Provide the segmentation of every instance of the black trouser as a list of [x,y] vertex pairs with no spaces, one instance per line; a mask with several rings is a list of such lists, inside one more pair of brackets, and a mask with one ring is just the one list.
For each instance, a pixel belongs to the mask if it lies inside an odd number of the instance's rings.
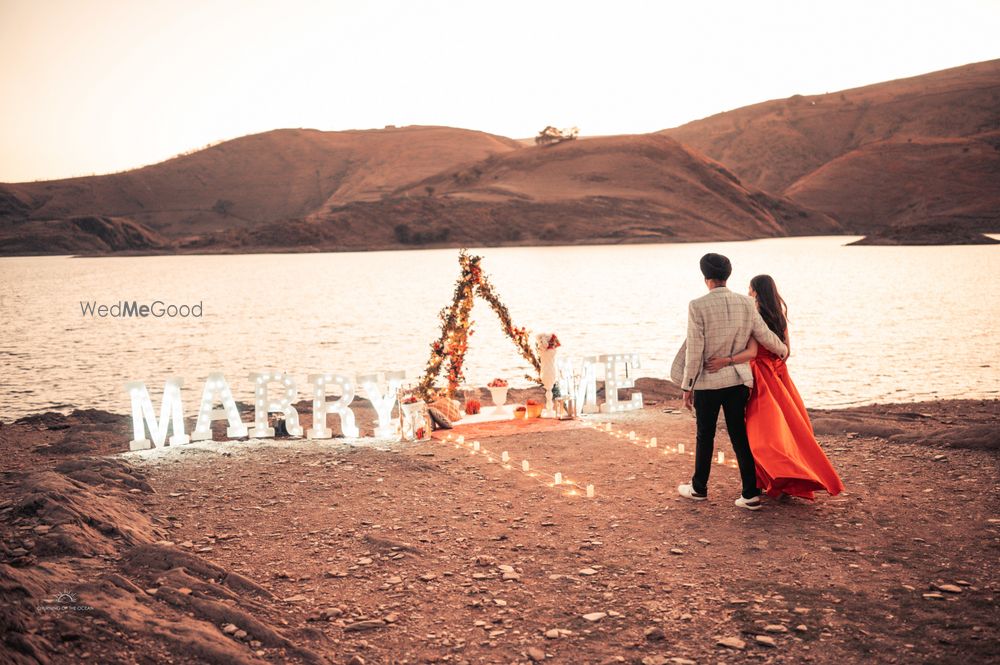
[[720,407],[723,411],[729,436],[739,465],[742,484],[742,497],[751,499],[760,493],[757,487],[755,464],[748,440],[745,419],[745,412],[750,390],[746,385],[739,385],[720,389],[694,391],[694,406],[696,415],[697,431],[695,461],[695,471],[692,480],[693,490],[699,493],[707,493],[707,486],[713,459],[715,434]]

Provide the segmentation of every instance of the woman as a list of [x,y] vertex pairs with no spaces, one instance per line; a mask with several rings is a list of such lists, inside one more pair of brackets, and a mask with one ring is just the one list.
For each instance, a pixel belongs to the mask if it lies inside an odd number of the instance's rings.
[[[717,371],[726,365],[750,362],[754,379],[754,387],[746,409],[747,433],[756,464],[758,486],[770,497],[779,497],[783,494],[813,499],[815,490],[825,490],[831,495],[839,494],[845,488],[828,459],[816,441],[808,414],[784,362],[751,338],[746,349],[734,356],[710,359],[706,364],[707,371]],[[787,326],[787,307],[777,290],[774,280],[769,275],[760,275],[751,279],[749,295],[754,298],[761,316],[770,329],[790,347]]]

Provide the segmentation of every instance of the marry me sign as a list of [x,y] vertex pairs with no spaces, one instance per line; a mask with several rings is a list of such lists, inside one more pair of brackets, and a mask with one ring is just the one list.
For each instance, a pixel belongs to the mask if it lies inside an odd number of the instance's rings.
[[[254,418],[252,424],[242,421],[233,392],[225,375],[220,372],[209,373],[203,386],[194,430],[188,435],[185,430],[185,413],[182,396],[183,378],[177,377],[166,378],[158,417],[145,382],[135,381],[124,385],[130,398],[133,427],[131,450],[141,450],[168,445],[179,445],[212,438],[211,422],[227,420],[226,437],[231,438],[269,438],[275,435],[274,428],[269,426],[268,414],[278,413],[284,416],[288,433],[295,437],[307,436],[311,439],[328,439],[332,437],[328,416],[339,417],[343,436],[348,439],[360,438],[360,434],[351,405],[360,390],[375,409],[377,423],[372,434],[377,438],[393,438],[399,435],[392,414],[406,377],[404,371],[388,371],[354,374],[328,372],[307,374],[306,380],[312,399],[312,426],[305,433],[299,421],[299,413],[294,404],[299,401],[299,384],[293,375],[282,371],[251,372],[246,376],[253,389]],[[643,408],[642,393],[634,392],[626,399],[620,399],[619,390],[634,388],[635,370],[641,366],[639,355],[632,353],[599,355],[557,362],[559,386],[565,399],[574,401],[580,413],[613,413]],[[604,403],[597,403],[597,380],[599,372],[605,381]]]

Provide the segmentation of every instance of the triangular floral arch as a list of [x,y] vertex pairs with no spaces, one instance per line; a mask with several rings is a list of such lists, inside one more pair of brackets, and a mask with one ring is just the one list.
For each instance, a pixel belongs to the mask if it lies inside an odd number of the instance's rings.
[[504,332],[518,348],[521,354],[532,366],[538,376],[541,366],[540,360],[528,341],[529,336],[525,328],[514,327],[506,307],[496,295],[492,285],[481,269],[481,257],[468,254],[463,248],[458,256],[462,274],[457,282],[451,306],[443,309],[439,315],[442,325],[440,338],[431,343],[431,353],[424,376],[414,391],[425,398],[432,398],[441,392],[434,386],[443,366],[447,362],[448,394],[453,395],[464,380],[463,364],[467,348],[468,337],[472,335],[470,315],[475,295],[488,302],[501,321]]

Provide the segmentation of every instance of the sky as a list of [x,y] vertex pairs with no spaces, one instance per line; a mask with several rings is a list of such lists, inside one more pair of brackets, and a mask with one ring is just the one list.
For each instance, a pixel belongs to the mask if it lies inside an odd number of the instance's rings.
[[301,127],[334,130],[416,124],[461,126],[517,138],[533,137],[543,126],[580,127],[581,136],[650,132],[767,99],[830,92],[1000,57],[1000,0],[690,1],[390,0],[0,0],[0,183],[114,172],[149,164],[226,139],[278,128]]

